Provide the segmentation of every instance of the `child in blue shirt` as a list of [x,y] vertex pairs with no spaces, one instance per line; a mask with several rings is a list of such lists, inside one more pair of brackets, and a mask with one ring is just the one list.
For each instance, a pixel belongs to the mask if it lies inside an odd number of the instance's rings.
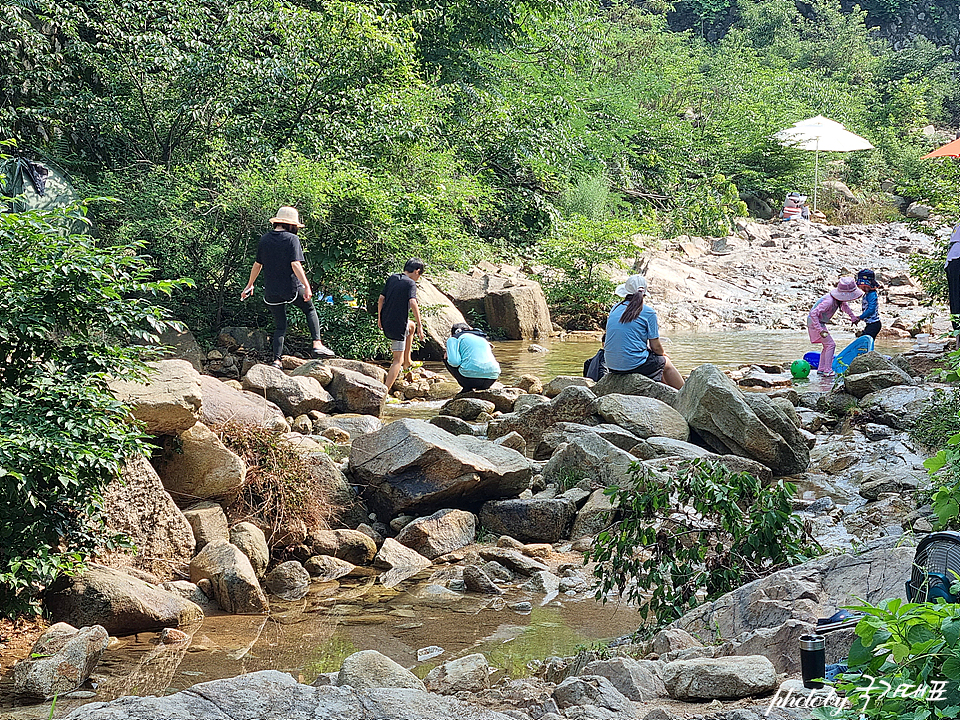
[[862,300],[862,312],[857,319],[866,323],[863,331],[863,335],[868,335],[875,340],[881,328],[881,324],[879,316],[877,288],[881,287],[877,283],[874,271],[870,269],[861,269],[858,274],[856,280],[858,288],[864,292]]

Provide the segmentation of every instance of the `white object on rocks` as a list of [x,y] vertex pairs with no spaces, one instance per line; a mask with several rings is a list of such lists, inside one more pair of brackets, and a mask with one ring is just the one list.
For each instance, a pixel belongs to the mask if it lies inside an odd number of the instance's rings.
[[442,647],[436,646],[434,645],[421,648],[417,651],[417,656],[418,662],[423,662],[443,654],[444,650]]

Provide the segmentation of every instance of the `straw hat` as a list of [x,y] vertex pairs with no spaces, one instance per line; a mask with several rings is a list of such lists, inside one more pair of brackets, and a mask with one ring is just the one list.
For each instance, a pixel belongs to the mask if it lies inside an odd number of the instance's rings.
[[626,281],[615,289],[615,293],[621,297],[625,297],[639,293],[644,296],[647,291],[647,281],[643,275],[633,275],[628,277]]
[[840,278],[837,287],[831,290],[830,293],[835,299],[844,302],[856,299],[864,295],[864,292],[857,287],[855,279],[848,276]]
[[305,226],[300,222],[298,212],[296,208],[288,206],[284,206],[279,208],[276,216],[270,219],[270,223],[279,223],[291,225],[294,225],[301,228]]

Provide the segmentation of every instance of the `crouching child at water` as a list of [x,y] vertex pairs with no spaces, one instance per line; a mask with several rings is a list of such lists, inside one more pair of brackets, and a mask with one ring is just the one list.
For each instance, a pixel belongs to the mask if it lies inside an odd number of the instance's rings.
[[875,341],[881,328],[879,313],[879,304],[877,291],[879,287],[873,269],[861,269],[857,276],[857,286],[864,294],[862,300],[862,312],[857,319],[866,323],[862,334],[871,336]]
[[817,372],[822,376],[831,376],[835,374],[832,368],[836,343],[825,326],[833,317],[838,310],[842,310],[848,317],[852,325],[859,319],[847,303],[864,295],[863,291],[859,289],[853,277],[842,277],[836,287],[818,301],[808,314],[807,324],[809,338],[811,343],[823,345]]
[[455,323],[451,329],[451,337],[447,340],[444,364],[463,390],[485,390],[491,387],[499,377],[501,370],[492,352],[492,347],[483,333],[475,330],[465,323]]

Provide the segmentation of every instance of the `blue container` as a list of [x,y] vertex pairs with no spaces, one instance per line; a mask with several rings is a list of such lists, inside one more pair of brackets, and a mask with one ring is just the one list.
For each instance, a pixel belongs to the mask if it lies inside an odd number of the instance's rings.
[[812,351],[806,353],[803,357],[803,359],[810,364],[812,368],[816,369],[819,365],[820,357],[820,353]]

